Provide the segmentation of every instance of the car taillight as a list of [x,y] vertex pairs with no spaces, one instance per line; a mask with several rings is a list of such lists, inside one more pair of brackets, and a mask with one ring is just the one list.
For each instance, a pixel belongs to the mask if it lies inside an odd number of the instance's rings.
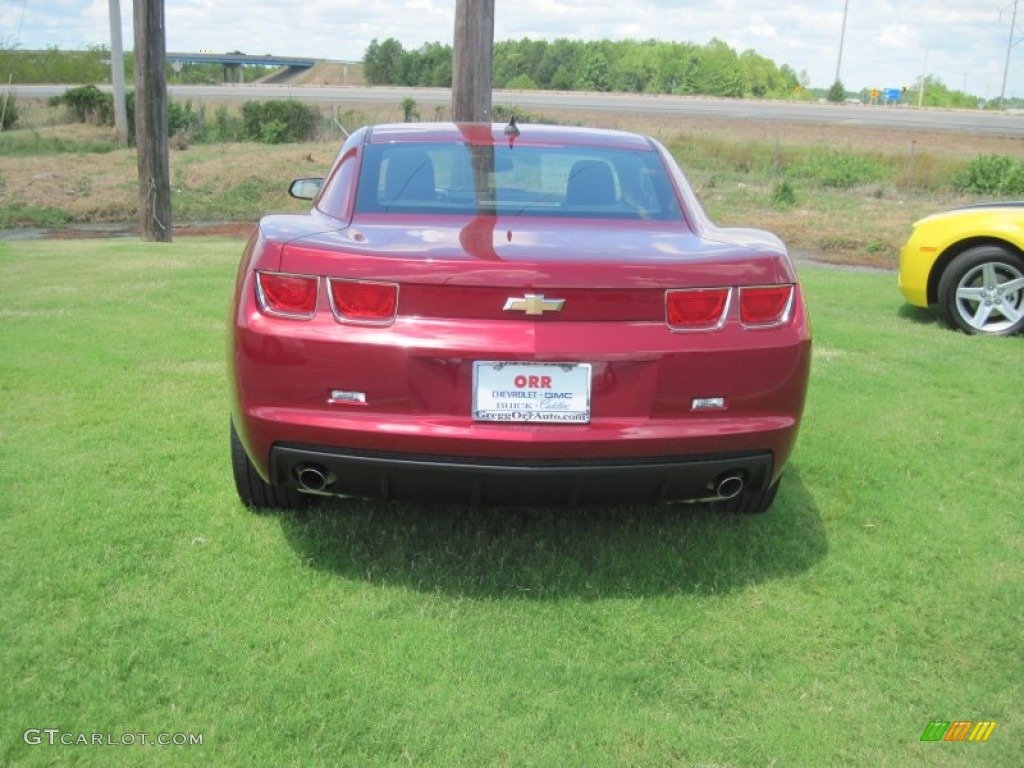
[[740,319],[743,324],[749,326],[773,326],[783,323],[788,319],[792,305],[794,289],[792,285],[741,287],[739,291]]
[[300,319],[312,318],[316,311],[319,288],[319,277],[270,272],[256,272],[256,288],[258,300],[262,310],[270,314]]
[[674,330],[704,330],[718,328],[724,323],[731,296],[731,288],[672,289],[666,292],[666,315],[668,325]]
[[369,324],[387,324],[393,321],[397,313],[398,285],[394,283],[388,283],[330,278],[329,283],[329,293],[334,313],[339,321]]

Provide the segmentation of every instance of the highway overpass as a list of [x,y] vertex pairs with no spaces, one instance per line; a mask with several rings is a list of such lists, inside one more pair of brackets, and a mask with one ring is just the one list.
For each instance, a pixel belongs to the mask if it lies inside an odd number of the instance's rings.
[[312,68],[317,62],[313,59],[274,56],[270,55],[250,55],[239,52],[228,53],[196,52],[168,52],[165,56],[166,60],[171,63],[176,72],[180,72],[180,67],[187,63],[206,64],[221,64],[224,73],[223,82],[243,82],[242,69],[246,66],[266,66],[286,69],[291,73]]

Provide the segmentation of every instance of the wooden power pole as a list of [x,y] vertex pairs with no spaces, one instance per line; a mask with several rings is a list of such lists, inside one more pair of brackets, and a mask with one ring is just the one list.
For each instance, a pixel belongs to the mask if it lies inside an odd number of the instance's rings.
[[456,0],[454,36],[452,104],[452,120],[459,122],[491,122],[491,97],[495,0]]
[[135,127],[139,186],[139,212],[142,238],[158,242],[171,242],[172,238],[167,122],[166,52],[163,0],[134,0]]

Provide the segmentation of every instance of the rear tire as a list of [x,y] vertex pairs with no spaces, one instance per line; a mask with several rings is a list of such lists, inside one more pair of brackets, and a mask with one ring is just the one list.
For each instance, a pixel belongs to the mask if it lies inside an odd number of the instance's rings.
[[969,334],[1004,336],[1019,332],[1024,326],[1024,259],[1007,249],[996,245],[983,245],[965,251],[952,260],[943,273],[939,283],[938,298],[941,311],[950,325]]
[[276,509],[295,510],[306,508],[309,499],[290,487],[268,484],[262,479],[249,458],[232,422],[230,426],[230,441],[232,468],[237,493],[244,505],[254,510]]
[[776,497],[781,481],[781,476],[775,483],[761,491],[745,491],[730,499],[714,503],[713,507],[717,510],[727,513],[749,515],[763,514],[770,508]]

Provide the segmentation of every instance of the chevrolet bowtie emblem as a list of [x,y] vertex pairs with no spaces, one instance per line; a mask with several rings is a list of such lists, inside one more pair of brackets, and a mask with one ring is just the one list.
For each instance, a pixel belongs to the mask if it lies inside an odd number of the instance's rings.
[[508,298],[503,308],[506,311],[523,311],[527,315],[541,315],[547,311],[553,311],[557,312],[561,310],[565,303],[565,299],[547,299],[541,294],[527,294],[521,298]]

